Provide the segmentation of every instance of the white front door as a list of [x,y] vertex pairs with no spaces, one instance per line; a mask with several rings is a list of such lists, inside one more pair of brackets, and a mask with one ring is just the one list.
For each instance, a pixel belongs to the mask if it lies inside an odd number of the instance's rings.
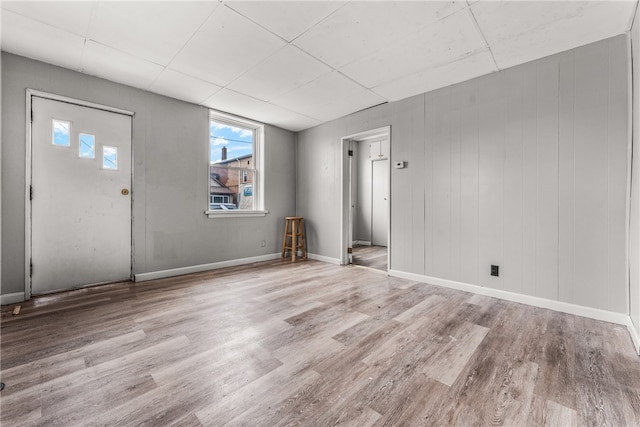
[[389,160],[372,161],[372,245],[383,246],[387,247],[388,243],[389,206]]
[[131,147],[132,116],[34,96],[32,100],[31,229],[31,294],[40,294],[101,283],[129,280],[131,276]]

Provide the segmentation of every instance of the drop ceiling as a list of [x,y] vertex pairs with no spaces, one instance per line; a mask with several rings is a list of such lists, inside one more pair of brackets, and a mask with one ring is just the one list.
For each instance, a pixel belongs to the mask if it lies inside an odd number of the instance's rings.
[[637,1],[239,1],[180,1],[44,1],[1,1],[1,44],[2,50],[175,98],[297,131],[382,103],[391,102],[627,32],[636,10]]

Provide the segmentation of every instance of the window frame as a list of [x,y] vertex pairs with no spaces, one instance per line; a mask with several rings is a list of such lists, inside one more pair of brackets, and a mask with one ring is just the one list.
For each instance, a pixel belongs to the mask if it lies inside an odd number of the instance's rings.
[[[207,202],[205,214],[210,218],[237,217],[247,217],[264,216],[269,213],[265,208],[264,199],[264,189],[265,183],[264,174],[264,145],[265,125],[261,123],[226,113],[214,110],[209,110],[207,126],[207,195],[206,199]],[[253,209],[215,210],[210,210],[209,202],[211,198],[210,188],[211,146],[211,123],[212,121],[236,127],[252,130],[254,134],[253,143]],[[228,169],[239,169],[230,166]]]

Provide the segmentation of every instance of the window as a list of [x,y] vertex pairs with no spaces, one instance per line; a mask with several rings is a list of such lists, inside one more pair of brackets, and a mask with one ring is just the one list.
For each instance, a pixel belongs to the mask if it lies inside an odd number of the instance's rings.
[[52,119],[52,144],[56,146],[70,147],[70,131],[71,123],[65,121]]
[[103,169],[112,170],[118,170],[117,159],[117,147],[103,146]]
[[95,159],[95,136],[90,134],[79,133],[79,158]]
[[263,135],[264,129],[263,125],[232,116],[212,111],[210,116],[209,167],[209,204],[207,213],[211,216],[228,215],[258,214],[265,215],[261,194],[262,185],[261,158]]

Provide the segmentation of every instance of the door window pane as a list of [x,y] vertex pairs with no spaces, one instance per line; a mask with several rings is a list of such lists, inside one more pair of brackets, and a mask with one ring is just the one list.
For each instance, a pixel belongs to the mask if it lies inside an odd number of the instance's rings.
[[63,121],[54,119],[52,122],[52,126],[53,130],[52,135],[52,144],[58,146],[63,146],[70,147],[70,122]]
[[93,135],[80,133],[79,138],[79,155],[81,158],[94,159],[95,157],[95,136]]
[[117,170],[117,147],[103,146],[103,169]]

